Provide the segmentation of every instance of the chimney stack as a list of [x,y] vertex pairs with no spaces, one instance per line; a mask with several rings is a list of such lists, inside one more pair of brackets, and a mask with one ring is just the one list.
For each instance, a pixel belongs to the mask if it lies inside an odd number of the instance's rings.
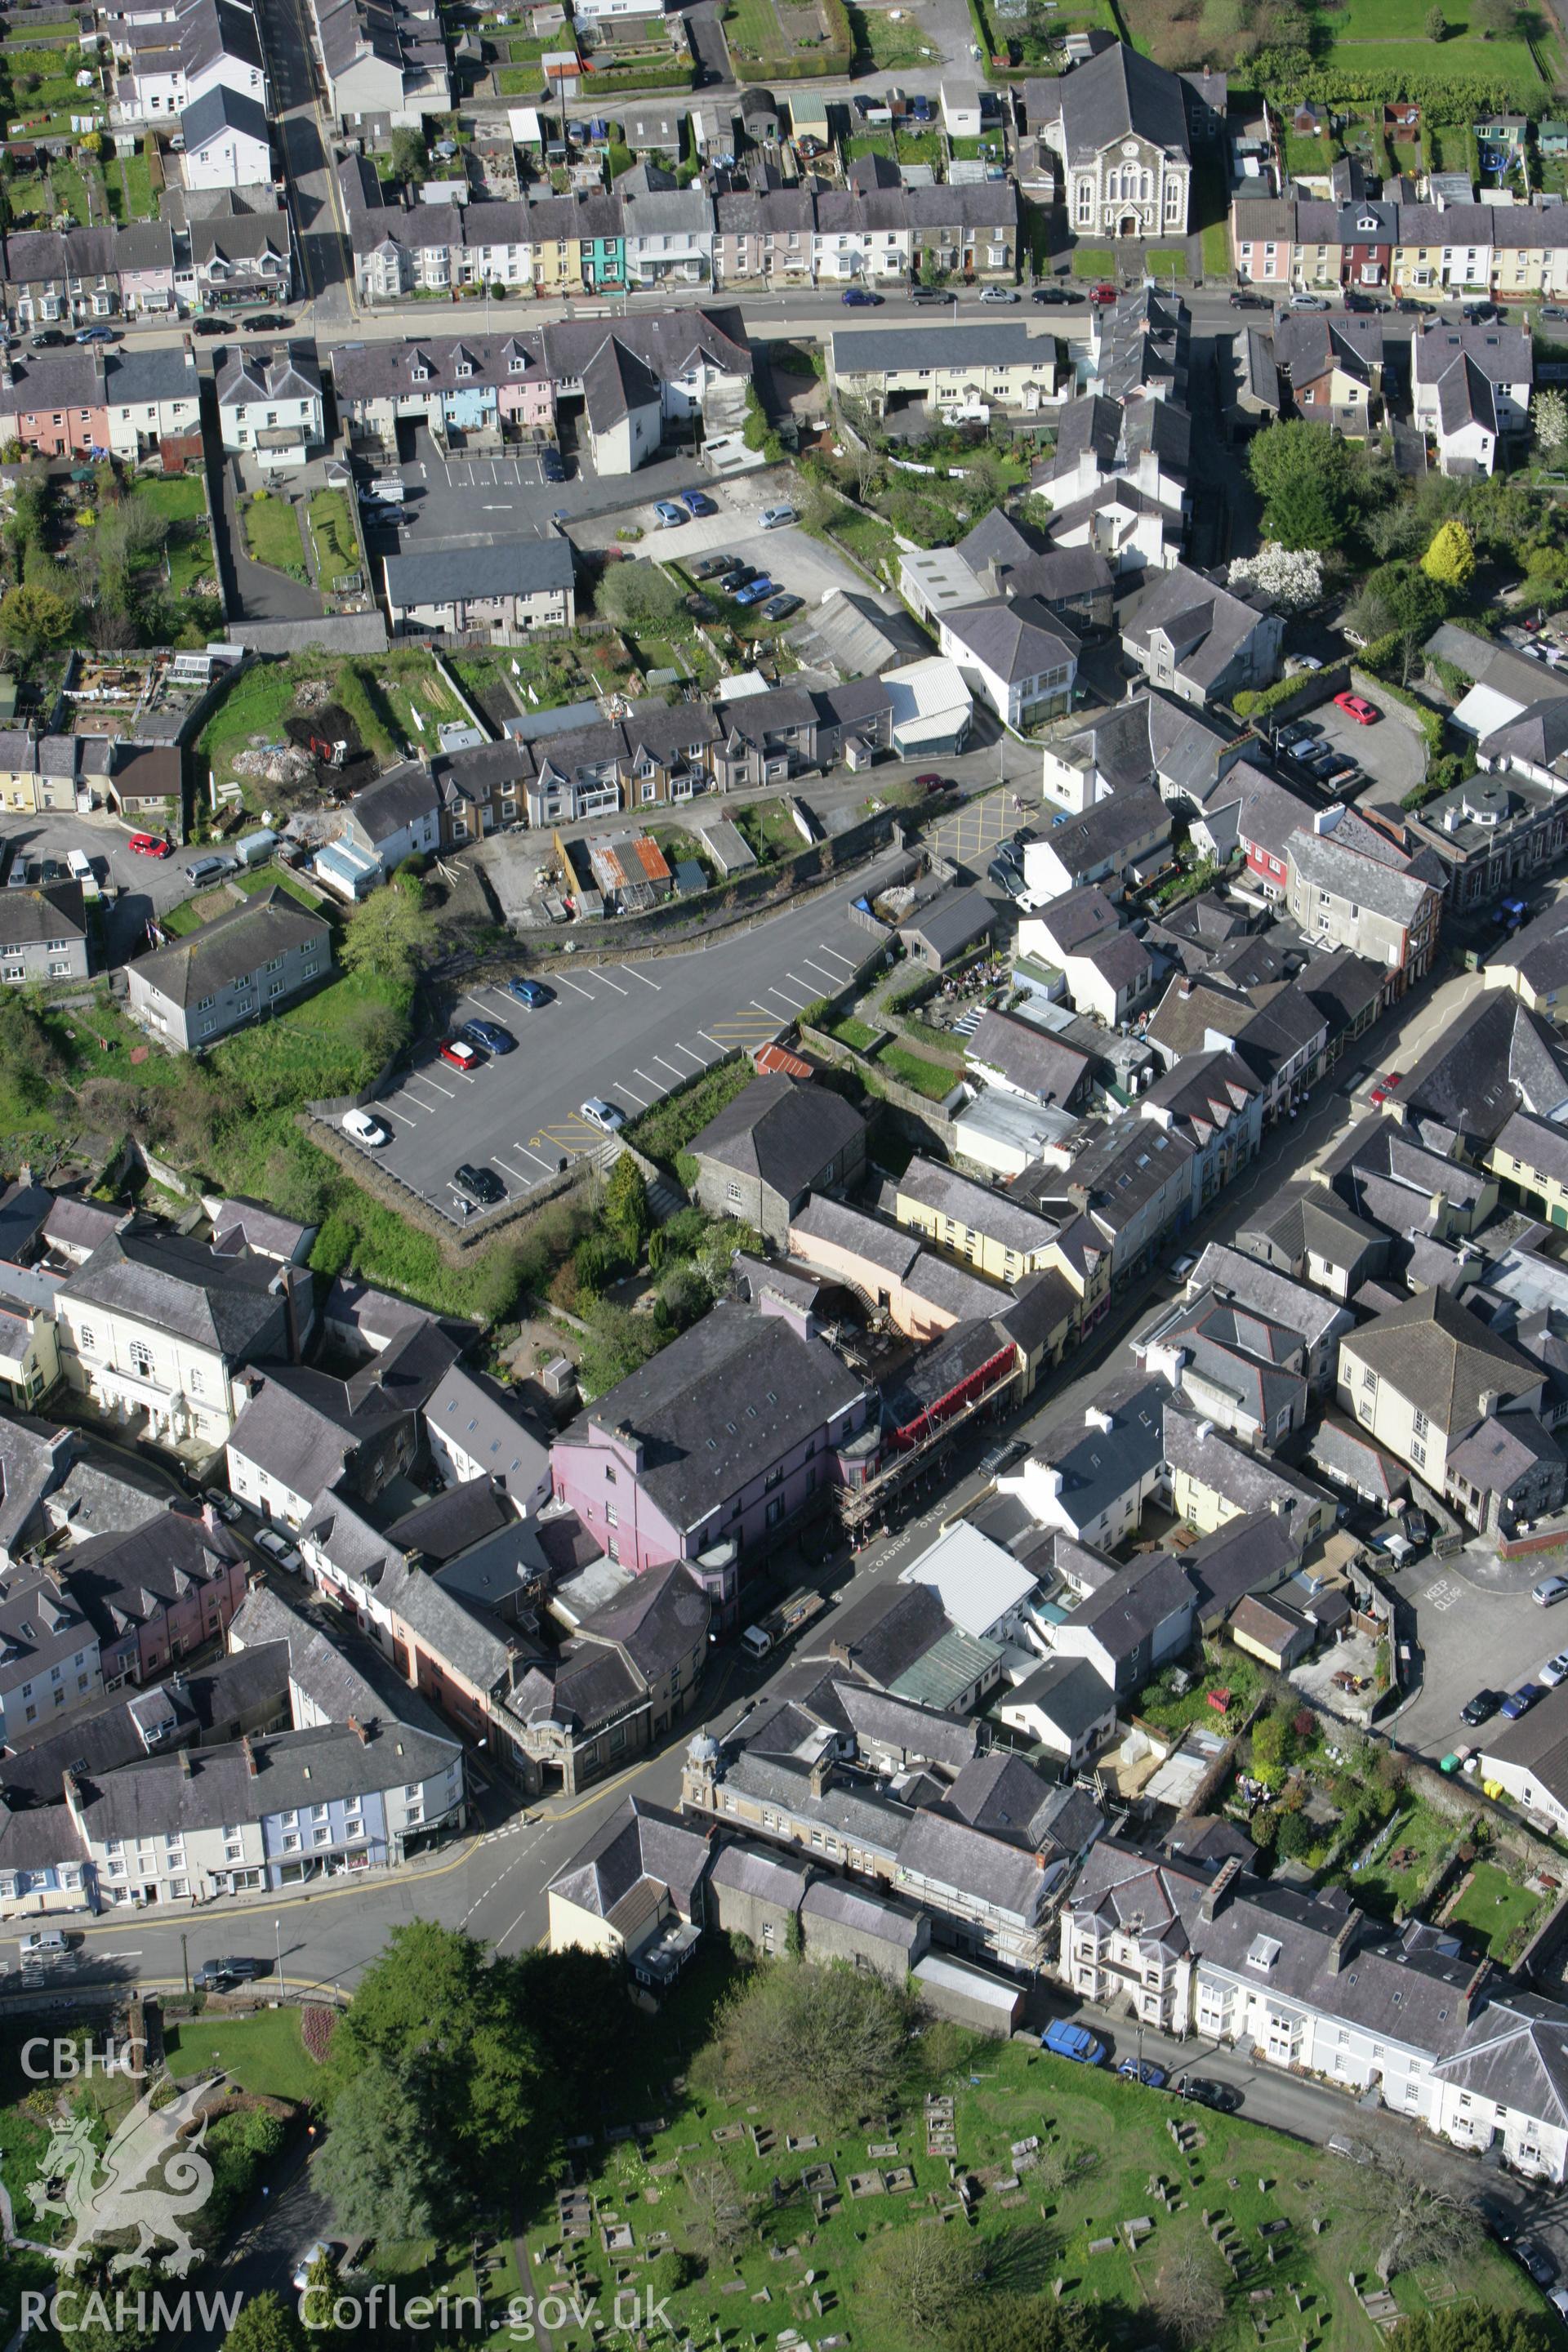
[[1460,1992],[1459,2004],[1462,2021],[1467,2024],[1472,2021],[1482,2004],[1482,1995],[1490,1973],[1490,1958],[1482,1958]]
[[194,1777],[192,1761],[189,1748],[183,1745],[178,1750],[181,1778],[187,1780]]
[[1212,1924],[1227,1900],[1236,1878],[1240,1874],[1243,1866],[1241,1857],[1233,1855],[1225,1862],[1203,1895],[1200,1906],[1200,1920],[1205,1924]]
[[365,1726],[362,1724],[352,1712],[347,1718],[347,1726],[363,1746],[369,1746],[369,1732]]
[[247,1771],[248,1777],[258,1777],[258,1769],[251,1739],[248,1735],[244,1735],[240,1743]]
[[1502,1391],[1495,1388],[1487,1388],[1480,1391],[1478,1402],[1478,1409],[1480,1418],[1484,1420],[1492,1416],[1497,1411],[1501,1402]]
[[1338,1975],[1350,1957],[1362,1923],[1362,1916],[1357,1908],[1352,1906],[1333,1940],[1328,1958],[1327,1967],[1330,1974]]
[[833,1759],[831,1748],[825,1748],[814,1760],[809,1770],[809,1787],[812,1797],[820,1798],[826,1794],[831,1771]]

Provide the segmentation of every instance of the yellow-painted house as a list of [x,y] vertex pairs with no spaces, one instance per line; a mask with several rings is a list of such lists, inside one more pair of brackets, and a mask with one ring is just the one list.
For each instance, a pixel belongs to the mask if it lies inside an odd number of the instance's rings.
[[1051,1267],[1058,1229],[1050,1220],[1022,1204],[1003,1191],[965,1177],[950,1167],[917,1155],[892,1188],[894,1213],[900,1225],[921,1233],[934,1246],[998,1282],[1015,1283],[1025,1274]]

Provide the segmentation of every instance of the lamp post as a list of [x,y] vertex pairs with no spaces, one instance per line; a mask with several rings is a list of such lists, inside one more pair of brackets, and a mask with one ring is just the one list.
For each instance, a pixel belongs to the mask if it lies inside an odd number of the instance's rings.
[[281,1987],[281,1948],[280,1943],[281,1925],[280,1918],[275,1918],[276,1971],[276,1981]]

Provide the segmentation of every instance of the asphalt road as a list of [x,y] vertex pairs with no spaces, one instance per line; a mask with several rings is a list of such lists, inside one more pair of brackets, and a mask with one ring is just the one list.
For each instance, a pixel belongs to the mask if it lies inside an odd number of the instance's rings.
[[849,921],[848,904],[874,883],[876,866],[773,918],[699,948],[632,964],[583,961],[554,982],[555,1003],[531,1013],[500,990],[484,986],[464,994],[453,1010],[454,1024],[479,1016],[502,1023],[519,1040],[518,1052],[485,1057],[472,1075],[452,1069],[432,1048],[377,1107],[394,1129],[393,1141],[374,1155],[413,1190],[458,1223],[463,1213],[448,1184],[458,1161],[489,1163],[515,1198],[529,1192],[570,1159],[602,1153],[605,1137],[580,1115],[584,1098],[598,1095],[631,1118],[733,1051],[752,1049],[776,1037],[805,1003],[842,987],[876,950],[872,936]]

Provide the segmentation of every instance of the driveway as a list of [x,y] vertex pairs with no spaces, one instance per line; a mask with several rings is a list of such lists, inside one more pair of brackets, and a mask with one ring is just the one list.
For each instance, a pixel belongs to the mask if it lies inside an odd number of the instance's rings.
[[631,1118],[733,1052],[751,1050],[776,1037],[807,1003],[842,988],[876,950],[871,936],[849,921],[848,903],[868,887],[864,868],[858,878],[775,918],[716,940],[702,949],[638,961],[586,963],[551,978],[554,1002],[531,1012],[497,986],[475,986],[452,1007],[453,1025],[478,1016],[499,1022],[517,1037],[521,1051],[484,1058],[471,1074],[453,1069],[431,1047],[376,1107],[394,1130],[393,1141],[371,1156],[455,1223],[465,1218],[449,1181],[458,1161],[489,1162],[516,1200],[573,1159],[607,1154],[605,1134],[580,1115],[583,1100],[596,1094]]
[[237,510],[233,467],[227,461],[209,469],[209,479],[216,478],[220,499],[213,516],[215,550],[230,618],[250,621],[317,619],[323,615],[324,603],[316,591],[279,572],[254,562],[246,552],[243,532]]
[[1304,715],[1313,732],[1313,743],[1330,746],[1357,761],[1367,781],[1352,793],[1352,804],[1396,814],[1401,798],[1425,780],[1426,760],[1424,739],[1385,712],[1373,725],[1362,726],[1329,698]]
[[1550,1560],[1526,1562],[1527,1579],[1515,1590],[1498,1590],[1477,1579],[1472,1557],[1466,1552],[1454,1560],[1420,1559],[1389,1580],[1401,1601],[1415,1613],[1415,1646],[1422,1668],[1419,1687],[1388,1727],[1401,1744],[1436,1761],[1458,1745],[1484,1741],[1488,1731],[1472,1729],[1460,1722],[1461,1707],[1484,1685],[1506,1695],[1537,1675],[1542,1664],[1568,1644],[1568,1608],[1544,1610],[1531,1599],[1531,1585],[1552,1568]]

